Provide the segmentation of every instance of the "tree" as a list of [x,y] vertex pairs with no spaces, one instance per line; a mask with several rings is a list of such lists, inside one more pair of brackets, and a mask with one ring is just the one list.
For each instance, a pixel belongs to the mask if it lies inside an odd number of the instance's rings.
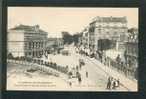
[[70,32],[64,32],[66,31],[62,32],[62,36],[64,41],[64,44],[68,44],[75,43],[75,45],[79,43],[79,38],[83,35],[80,33],[76,33],[72,35],[68,33]]
[[72,36],[73,40],[73,41],[75,44],[76,46],[79,42],[79,38],[81,37],[81,34],[79,33],[77,33]]
[[128,28],[128,33],[129,33],[131,37],[135,37],[133,36],[138,35],[138,29],[136,28],[130,28],[129,30]]
[[7,57],[9,59],[13,59],[14,58],[12,54],[13,53],[9,53]]
[[129,29],[128,30],[129,33],[134,34],[134,28],[131,28]]
[[65,45],[66,44],[71,44],[73,41],[71,33],[70,35],[69,32],[63,31],[62,34],[63,40]]

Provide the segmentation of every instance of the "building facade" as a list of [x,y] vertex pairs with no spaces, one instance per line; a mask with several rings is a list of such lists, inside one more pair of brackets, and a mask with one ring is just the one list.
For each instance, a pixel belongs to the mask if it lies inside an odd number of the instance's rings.
[[127,64],[128,64],[132,67],[137,68],[138,66],[138,29],[134,28],[130,30],[132,30],[133,31],[129,31],[129,35],[128,40],[125,44],[126,49],[125,52],[125,56]]
[[98,51],[104,50],[112,48],[114,48],[118,50],[120,49],[120,45],[123,45],[123,41],[125,38],[126,34],[128,30],[127,25],[127,21],[126,17],[102,17],[98,16],[93,19],[93,20],[89,25],[89,46],[90,50],[92,53],[96,53]]
[[39,25],[32,26],[24,25],[19,25],[15,27],[8,30],[7,48],[8,54],[10,53],[15,57],[20,57],[22,56],[34,58],[37,57],[41,57],[44,53],[46,48],[47,38],[48,33],[40,29]]
[[81,51],[82,49],[85,53],[90,54],[89,47],[89,27],[87,27],[80,33],[82,33],[82,37],[81,35],[79,42],[80,40],[80,45]]

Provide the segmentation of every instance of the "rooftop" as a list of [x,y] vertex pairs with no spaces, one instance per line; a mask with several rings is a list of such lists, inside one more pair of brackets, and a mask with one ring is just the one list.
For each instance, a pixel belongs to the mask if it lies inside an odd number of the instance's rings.
[[98,16],[92,19],[94,20],[91,22],[107,22],[107,23],[111,22],[115,22],[126,23],[127,22],[127,18],[125,16],[123,17],[111,17],[113,16],[107,17],[102,17]]
[[64,40],[61,38],[48,38],[48,41],[53,41],[60,40]]
[[30,26],[28,25],[23,25],[21,24],[15,27],[10,29],[11,30],[18,30],[31,31],[36,31],[40,33],[48,33],[46,32],[41,29],[40,29],[39,25]]

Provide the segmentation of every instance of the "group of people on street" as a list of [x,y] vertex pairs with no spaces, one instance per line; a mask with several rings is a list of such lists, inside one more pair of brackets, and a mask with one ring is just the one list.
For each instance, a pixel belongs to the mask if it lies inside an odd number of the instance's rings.
[[116,79],[110,76],[111,77],[108,77],[107,85],[107,89],[111,90],[109,89],[115,89],[119,87],[120,86],[120,82],[119,79]]
[[[81,84],[82,80],[82,76],[80,72],[81,69],[82,71],[82,66],[85,65],[84,61],[81,59],[79,59],[79,66],[78,64],[75,68],[74,66],[69,73],[69,85],[72,86],[72,84],[71,79],[75,77],[76,78],[77,78],[78,83]],[[86,78],[88,78],[88,71],[85,72]]]
[[[76,77],[78,81],[79,84],[81,84],[82,80],[81,73],[78,71],[76,71]],[[72,79],[71,81],[72,77],[70,76],[74,74],[71,72],[70,73],[72,74],[69,74],[69,85],[72,86]]]

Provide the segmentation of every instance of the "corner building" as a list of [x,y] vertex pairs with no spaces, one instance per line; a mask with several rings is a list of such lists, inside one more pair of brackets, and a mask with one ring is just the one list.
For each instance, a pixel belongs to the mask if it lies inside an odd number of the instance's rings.
[[89,48],[91,53],[95,53],[96,54],[99,50],[99,52],[107,49],[115,49],[119,50],[121,47],[121,49],[123,48],[119,45],[123,45],[121,44],[125,42],[123,42],[125,38],[126,34],[128,30],[127,25],[127,21],[126,17],[111,17],[113,16],[107,17],[101,17],[99,16],[95,17],[89,25]]
[[15,27],[8,30],[7,47],[7,51],[8,55],[10,53],[15,57],[23,57],[21,56],[34,58],[36,57],[40,57],[45,53],[46,47],[47,37],[48,33],[40,29],[39,25],[32,26],[24,25],[19,25]]

